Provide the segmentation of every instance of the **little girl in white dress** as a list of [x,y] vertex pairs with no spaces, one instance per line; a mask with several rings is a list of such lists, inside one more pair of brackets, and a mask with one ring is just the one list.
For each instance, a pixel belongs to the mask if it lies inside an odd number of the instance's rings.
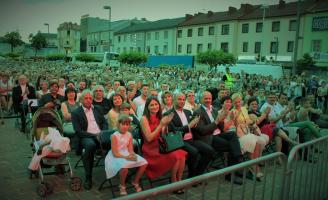
[[106,175],[108,179],[114,177],[119,171],[120,179],[120,195],[127,195],[126,189],[125,182],[128,172],[128,168],[132,168],[139,167],[135,176],[134,180],[131,184],[135,187],[136,192],[143,191],[139,185],[139,181],[145,170],[147,166],[147,161],[140,156],[134,153],[133,146],[133,141],[131,133],[128,130],[130,126],[131,119],[128,115],[124,114],[120,114],[118,121],[118,128],[119,130],[114,133],[111,137],[111,150],[107,155],[105,159],[105,167]]

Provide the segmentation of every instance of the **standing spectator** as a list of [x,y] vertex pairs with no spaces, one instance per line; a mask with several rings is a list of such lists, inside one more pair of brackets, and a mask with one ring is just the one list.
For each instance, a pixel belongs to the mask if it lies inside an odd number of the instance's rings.
[[34,99],[36,98],[35,91],[34,87],[28,84],[28,80],[26,76],[24,75],[20,75],[18,79],[18,86],[14,87],[13,90],[13,104],[14,110],[16,113],[20,113],[21,119],[21,132],[25,132],[26,123],[26,119],[25,116],[28,110],[27,103],[27,99]]

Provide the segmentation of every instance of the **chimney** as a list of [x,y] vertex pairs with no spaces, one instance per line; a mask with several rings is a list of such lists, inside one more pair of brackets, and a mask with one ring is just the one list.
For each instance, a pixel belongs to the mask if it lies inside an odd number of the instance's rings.
[[279,0],[278,8],[279,7],[280,8],[284,8],[286,4],[287,3],[283,0]]
[[190,14],[186,14],[185,17],[186,20],[188,20],[192,18],[194,16]]
[[209,17],[213,16],[214,12],[213,14],[213,11],[208,11],[207,16]]
[[254,8],[253,5],[249,4],[241,4],[241,8],[240,8],[242,12],[242,13],[246,14],[251,12],[253,9]]
[[237,12],[237,8],[229,6],[228,10],[228,14],[232,14]]

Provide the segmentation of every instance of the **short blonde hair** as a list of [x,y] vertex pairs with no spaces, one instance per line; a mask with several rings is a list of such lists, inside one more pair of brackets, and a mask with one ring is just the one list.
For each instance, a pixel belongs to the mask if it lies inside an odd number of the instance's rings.
[[242,94],[237,92],[238,93],[234,93],[231,97],[233,104],[237,98],[238,100],[238,98],[242,100]]

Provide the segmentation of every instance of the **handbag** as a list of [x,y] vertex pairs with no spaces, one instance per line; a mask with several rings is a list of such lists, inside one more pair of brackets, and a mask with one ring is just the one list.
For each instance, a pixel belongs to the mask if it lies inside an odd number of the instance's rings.
[[183,137],[182,136],[182,132],[178,131],[171,131],[173,132],[161,133],[159,139],[158,137],[159,148],[159,152],[163,154],[169,153],[178,149],[182,148],[184,145]]

